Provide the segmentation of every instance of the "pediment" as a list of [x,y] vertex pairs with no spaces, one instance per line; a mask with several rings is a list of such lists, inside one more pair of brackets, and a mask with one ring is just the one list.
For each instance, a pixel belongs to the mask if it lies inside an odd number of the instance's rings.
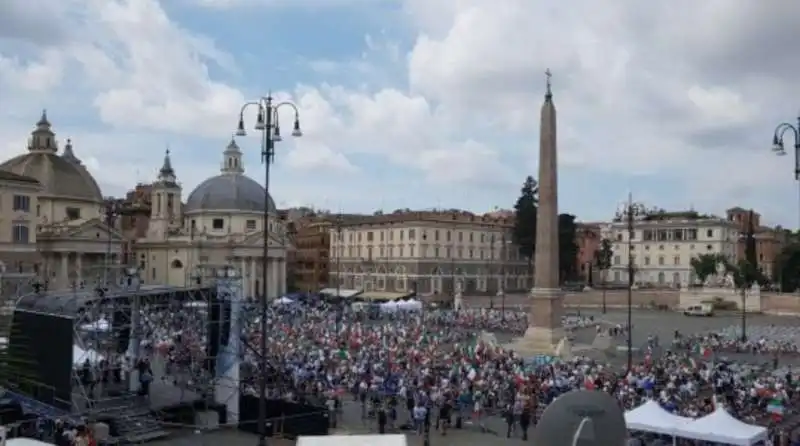
[[106,241],[110,239],[113,241],[123,241],[123,236],[113,228],[107,225],[99,219],[91,219],[93,220],[77,221],[53,225],[49,228],[44,228],[44,233],[49,236],[67,239],[88,240],[101,240]]
[[[269,248],[289,248],[290,244],[288,238],[276,233],[269,233]],[[253,247],[262,247],[264,238],[263,236],[263,232],[256,232],[246,236],[241,244],[244,246]]]

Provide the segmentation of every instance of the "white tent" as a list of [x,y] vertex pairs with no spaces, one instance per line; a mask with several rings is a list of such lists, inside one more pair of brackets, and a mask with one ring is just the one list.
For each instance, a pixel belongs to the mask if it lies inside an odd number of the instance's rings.
[[644,404],[627,412],[624,414],[626,425],[629,430],[641,431],[674,436],[679,435],[679,429],[689,423],[694,421],[690,418],[682,417],[670,413],[661,407],[658,402],[651,400]]
[[102,318],[94,322],[84,324],[79,327],[80,331],[95,332],[107,332],[111,329],[111,325],[106,319]]
[[398,308],[403,310],[410,311],[417,311],[422,310],[422,302],[412,299],[408,299],[410,300],[397,302]]
[[94,350],[85,350],[77,345],[73,345],[73,365],[80,366],[84,364],[87,359],[92,364],[96,364],[103,360],[104,356]]
[[293,303],[294,301],[284,296],[274,300],[272,305],[284,305]]
[[723,407],[718,408],[712,413],[682,426],[675,435],[679,437],[738,446],[748,446],[767,440],[767,428],[745,423],[733,417]]
[[396,302],[392,301],[389,301],[384,303],[380,304],[380,310],[383,312],[394,312],[398,310],[400,305]]

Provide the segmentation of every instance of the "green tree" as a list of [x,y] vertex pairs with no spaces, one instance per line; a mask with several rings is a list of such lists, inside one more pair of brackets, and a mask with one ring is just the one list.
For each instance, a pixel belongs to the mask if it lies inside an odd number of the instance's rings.
[[602,288],[602,312],[606,313],[606,287],[607,273],[612,264],[613,252],[612,241],[604,237],[601,241],[599,249],[595,251],[594,256],[595,267],[600,271]]
[[725,259],[718,254],[701,254],[691,259],[690,263],[694,273],[697,278],[701,283],[705,282],[707,278],[715,274],[716,274],[718,265],[722,262],[726,264]]
[[800,244],[796,243],[792,243],[784,247],[775,259],[774,278],[779,285],[782,292],[793,292],[800,289]]
[[576,242],[577,226],[575,222],[576,216],[573,214],[558,214],[559,270],[559,278],[561,283],[576,279],[578,274],[576,262],[578,251],[578,247]]
[[[526,259],[528,268],[528,276],[532,278],[532,272],[533,258],[535,250],[538,195],[538,185],[532,176],[528,176],[525,180],[521,189],[521,194],[514,207],[515,211],[515,219],[512,234],[513,241],[518,248],[520,255]],[[531,282],[528,286],[532,286]]]

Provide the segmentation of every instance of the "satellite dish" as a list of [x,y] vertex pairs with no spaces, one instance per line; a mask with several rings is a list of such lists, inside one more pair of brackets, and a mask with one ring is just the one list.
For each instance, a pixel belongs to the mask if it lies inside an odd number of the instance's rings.
[[570,392],[559,397],[547,407],[535,429],[533,437],[533,444],[540,446],[624,446],[627,438],[627,431],[623,412],[615,399],[605,392],[584,390],[579,390]]

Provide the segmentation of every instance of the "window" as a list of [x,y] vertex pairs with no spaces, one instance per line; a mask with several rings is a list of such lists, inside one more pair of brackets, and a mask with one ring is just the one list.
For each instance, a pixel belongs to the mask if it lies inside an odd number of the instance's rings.
[[650,265],[650,258],[649,256],[645,256],[644,259],[644,264],[646,265]]
[[402,229],[399,233],[399,240],[402,241],[404,240],[404,232]]
[[383,242],[385,237],[384,232],[380,232],[380,241]]
[[623,236],[622,233],[618,233],[617,236],[617,241],[621,241],[623,240]]
[[212,220],[212,228],[215,230],[222,230],[224,227],[224,220],[220,218],[216,218]]
[[458,234],[458,242],[463,242],[463,232],[459,231]]
[[393,231],[391,230],[389,230],[387,231],[388,235],[388,239],[389,241],[393,241]]
[[449,243],[451,241],[452,237],[451,231],[448,230],[446,233],[446,239]]
[[474,235],[471,231],[469,234],[469,241],[470,243],[474,242]]
[[383,246],[382,245],[379,249],[379,254],[381,258],[383,258],[385,254],[385,252],[383,251],[385,251]]
[[707,245],[707,251],[712,251],[713,249],[712,245]]
[[713,236],[713,231],[712,229],[708,229],[706,232],[707,239],[708,238],[712,238]]
[[81,212],[80,208],[66,208],[67,220],[80,220],[81,218]]
[[434,239],[435,241],[439,241],[440,237],[440,232],[439,230],[435,230]]
[[674,256],[674,265],[680,265],[680,256]]
[[673,239],[679,241],[683,239],[683,230],[681,229],[677,229],[673,231]]
[[621,261],[620,256],[614,256],[614,264],[616,265],[620,265]]
[[697,229],[688,229],[686,235],[686,240],[691,240],[689,241],[697,240]]
[[658,260],[658,264],[660,265],[664,265],[665,264],[665,260],[663,256],[659,256]]
[[659,250],[664,250],[664,245],[659,245]]
[[370,232],[367,232],[367,242],[371,242],[374,241],[374,235],[372,231],[368,231]]
[[14,223],[12,229],[12,239],[13,243],[20,244],[25,244],[30,243],[29,235],[29,228],[27,223]]
[[[255,230],[256,228],[256,220],[247,220],[246,223],[246,229],[249,230]],[[192,222],[193,222],[194,225],[194,219]]]
[[[469,258],[473,258],[474,254],[474,253],[473,249],[469,249],[468,256],[469,254]],[[471,233],[470,235],[472,235]]]
[[408,239],[411,240],[415,240],[415,231],[414,229],[410,229],[408,232]]
[[362,233],[360,232],[358,233],[357,234],[357,242],[359,242],[359,244],[362,240]]
[[[440,251],[438,247],[435,247],[434,250],[434,256],[435,258],[439,258]],[[437,232],[438,234],[438,231]]]
[[415,250],[413,245],[411,245],[409,246],[410,252],[410,257],[414,257],[415,255]]
[[30,197],[23,195],[13,195],[13,211],[28,212],[30,211]]
[[452,254],[451,248],[449,247],[447,248],[446,249],[446,256],[447,258],[451,258]]
[[37,217],[41,216],[41,206],[38,204],[37,203],[36,210],[36,215]]
[[643,239],[646,241],[651,241],[654,239],[653,232],[652,230],[644,230],[643,233]]

